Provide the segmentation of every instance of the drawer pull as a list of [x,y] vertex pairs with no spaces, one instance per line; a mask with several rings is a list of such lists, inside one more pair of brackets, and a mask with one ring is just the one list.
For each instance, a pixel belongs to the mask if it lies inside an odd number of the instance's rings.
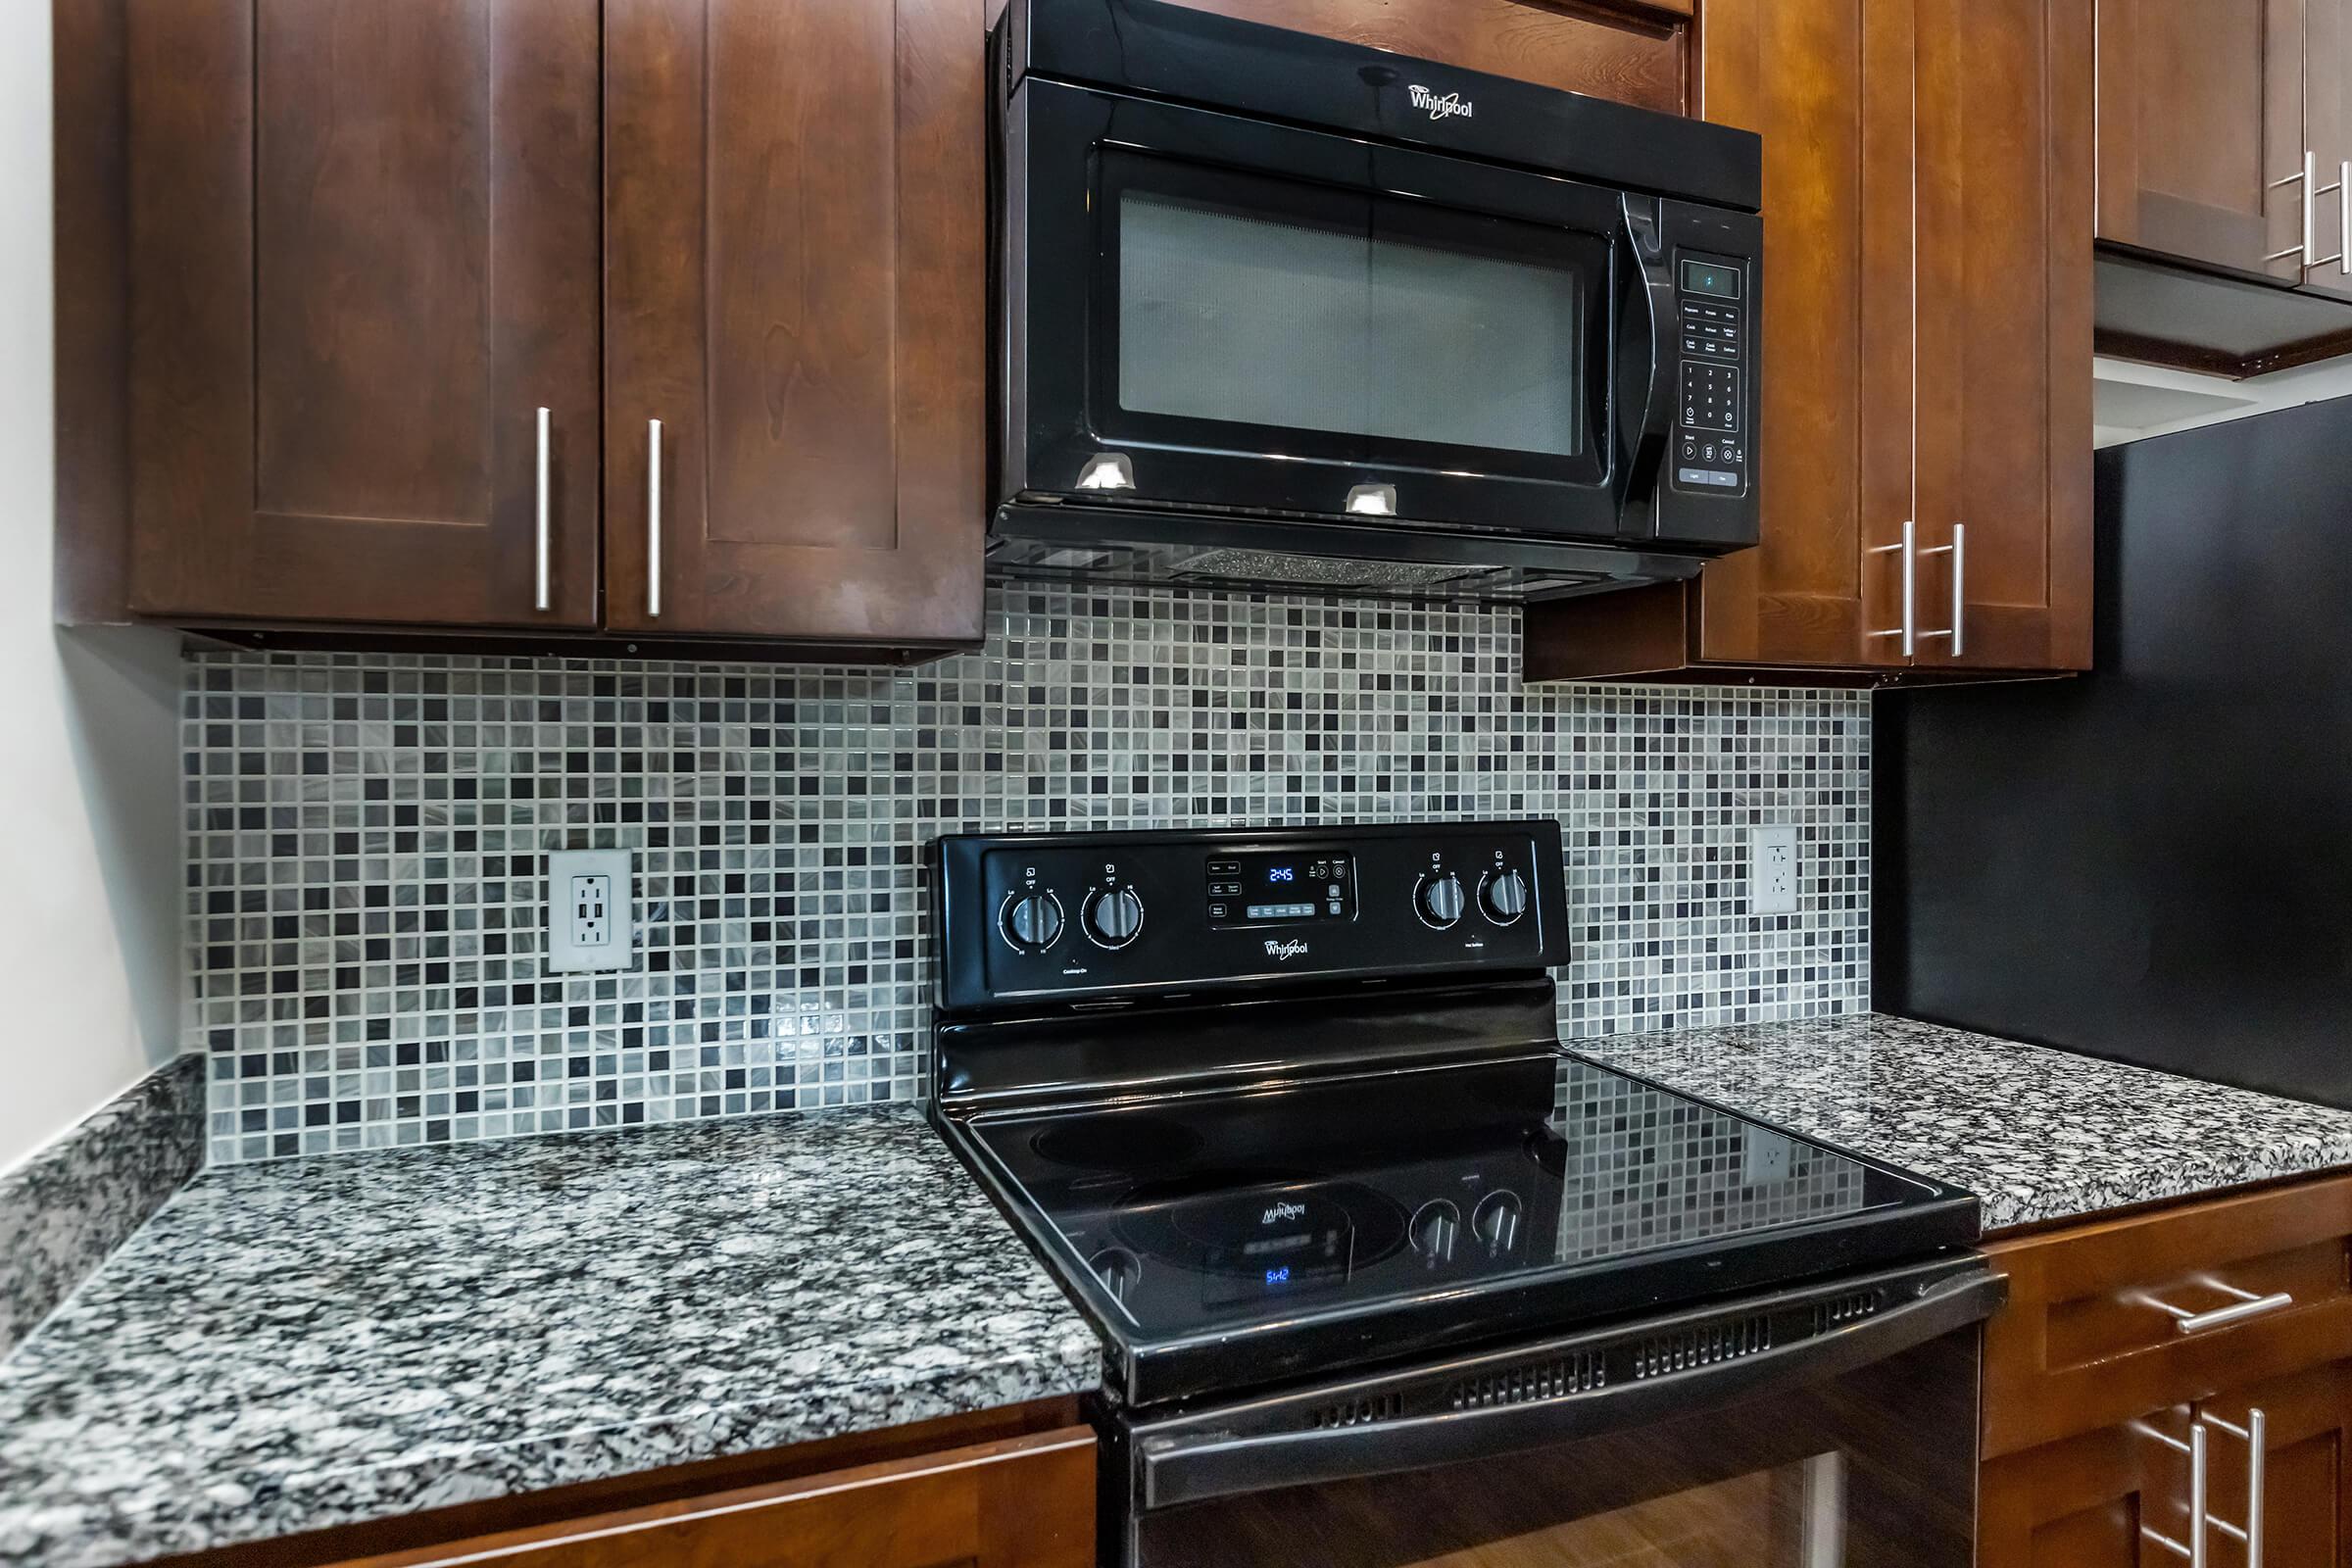
[[2217,1281],[2204,1281],[2207,1287],[2239,1298],[2230,1304],[2201,1312],[2192,1312],[2150,1296],[2139,1298],[2145,1304],[2174,1318],[2180,1335],[2194,1334],[2250,1319],[2293,1304],[2292,1294],[2281,1292],[2262,1297]]

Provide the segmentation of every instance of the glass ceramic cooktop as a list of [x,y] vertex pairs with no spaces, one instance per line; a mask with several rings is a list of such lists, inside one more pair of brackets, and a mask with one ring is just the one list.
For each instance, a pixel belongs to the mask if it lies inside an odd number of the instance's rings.
[[1102,1108],[975,1117],[973,1131],[1143,1339],[1175,1338],[1316,1310],[1622,1263],[1668,1251],[1800,1230],[1938,1196],[1931,1187],[1568,1055],[1417,1069]]

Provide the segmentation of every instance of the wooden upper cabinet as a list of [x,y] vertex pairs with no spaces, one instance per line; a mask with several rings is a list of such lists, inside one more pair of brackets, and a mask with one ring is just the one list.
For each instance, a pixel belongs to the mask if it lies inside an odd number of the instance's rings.
[[[184,618],[508,627],[593,625],[598,588],[599,9],[596,0],[177,0],[127,7],[131,610]],[[550,410],[543,493],[537,410]],[[539,603],[544,493],[547,594]]]
[[955,645],[981,635],[985,512],[984,120],[982,0],[607,0],[607,625],[616,629],[849,643]]
[[[1527,628],[1528,677],[1721,679],[1742,672],[1853,683],[1984,668],[2033,671],[2087,668],[2090,653],[2092,0],[1709,0],[1703,32],[1706,116],[1763,135],[1766,253],[1757,466],[1762,507],[1760,546],[1710,563],[1697,580],[1531,609]],[[1904,525],[1910,524],[1913,652],[1903,652]]]
[[[2300,191],[2272,183],[2300,171],[2304,148],[2305,0],[2096,0],[2096,46],[2098,61],[2096,230],[2098,239],[2240,271],[2296,280],[2301,257],[2276,255],[2299,244]],[[2339,7],[2342,0],[2308,0],[2314,9]],[[2330,196],[2321,231],[2338,216]]]
[[2087,669],[2091,655],[2091,168],[2085,155],[2094,135],[2091,14],[2082,0],[1918,0],[1915,486],[1918,668]]
[[1694,0],[1602,0],[1564,6],[1542,0],[1188,0],[1182,2],[1199,9],[1522,80],[1673,113],[1690,112],[1692,73],[1689,55]]
[[1850,0],[1710,0],[1706,37],[1707,118],[1757,131],[1764,139],[1767,282],[1760,333],[1761,546],[1712,564],[1696,589],[1695,654],[1701,661],[1739,663],[1863,666],[1900,664],[1899,639],[1872,634],[1900,620],[1900,562],[1894,550],[1911,508],[1910,413],[1915,398],[1907,280],[1912,265],[1912,16],[1908,4],[1855,4]]

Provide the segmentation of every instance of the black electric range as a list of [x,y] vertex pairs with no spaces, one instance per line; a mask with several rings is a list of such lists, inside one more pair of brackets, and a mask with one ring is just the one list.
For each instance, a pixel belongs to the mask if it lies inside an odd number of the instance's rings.
[[1137,1405],[1272,1382],[1966,1245],[1978,1235],[1976,1200],[1957,1190],[1803,1139],[1564,1052],[1544,965],[1566,957],[1556,823],[1471,826],[947,839],[940,882],[950,1017],[937,1032],[935,1106],[954,1141],[1114,1345],[1115,1387]]
[[[1616,1399],[1726,1360],[1751,1378],[1808,1363],[1816,1385],[1852,1359],[1863,1319],[1882,1356],[1974,1323],[1998,1288],[1972,1253],[1978,1204],[1969,1195],[1601,1066],[1562,1048],[1548,971],[1568,953],[1557,824],[1533,822],[944,839],[937,867],[943,1005],[934,1043],[934,1121],[1103,1335],[1107,1372],[1100,1416],[1135,1481],[1104,1528],[1124,1543],[1107,1561],[1184,1560],[1185,1531],[1144,1550],[1153,1501],[1196,1500],[1195,1486],[1261,1488],[1293,1473],[1251,1444],[1385,1422],[1391,1434],[1374,1472],[1421,1466],[1481,1387],[1507,1402]],[[1336,1449],[1325,1446],[1297,1485],[1328,1474]]]

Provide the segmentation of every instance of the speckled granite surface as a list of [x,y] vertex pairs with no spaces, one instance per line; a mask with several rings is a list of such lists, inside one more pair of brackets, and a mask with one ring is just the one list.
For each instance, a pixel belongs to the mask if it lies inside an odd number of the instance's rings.
[[913,1109],[849,1110],[214,1168],[185,1188],[0,1367],[0,1563],[109,1565],[1076,1392],[1100,1384],[1100,1348],[1088,1328]]
[[203,1165],[203,1057],[185,1054],[160,1067],[0,1180],[0,1356],[5,1354]]
[[1577,1042],[1578,1051],[1605,1063],[1970,1190],[1979,1197],[1987,1233],[2352,1164],[2352,1113],[1880,1014],[1841,1018]]

